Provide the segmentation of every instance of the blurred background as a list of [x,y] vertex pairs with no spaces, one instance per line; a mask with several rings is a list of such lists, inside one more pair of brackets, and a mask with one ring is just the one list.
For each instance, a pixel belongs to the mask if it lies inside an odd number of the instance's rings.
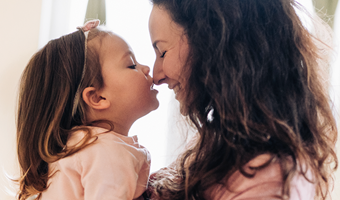
[[[100,18],[107,28],[124,38],[134,51],[138,62],[149,66],[152,72],[155,55],[151,43],[148,30],[148,20],[152,7],[150,0],[31,0],[0,0],[0,112],[0,200],[15,200],[16,187],[7,177],[15,178],[19,173],[16,157],[15,124],[16,107],[18,87],[21,74],[32,55],[50,40],[75,31],[77,26],[81,26],[84,22],[86,14],[86,19]],[[152,157],[151,172],[170,164],[183,147],[186,139],[181,133],[186,132],[190,133],[195,132],[186,126],[177,110],[178,104],[173,93],[164,85],[155,87],[159,90],[158,98],[161,106],[155,111],[137,121],[130,130],[130,135],[138,135],[139,142],[149,149]],[[336,36],[340,36],[340,7],[335,0],[298,0],[313,15],[317,13],[328,13],[321,16],[334,30]],[[334,102],[334,113],[337,119],[339,118],[338,106],[340,102],[340,59],[338,55],[339,37],[334,37],[333,43],[335,51],[332,55],[332,66],[330,70],[331,80],[330,92]],[[340,174],[338,169],[335,179],[334,191],[332,194],[333,200],[340,200]],[[306,19],[306,26],[310,26],[307,19],[301,14],[302,19]],[[100,14],[96,14],[97,10],[101,10]]]

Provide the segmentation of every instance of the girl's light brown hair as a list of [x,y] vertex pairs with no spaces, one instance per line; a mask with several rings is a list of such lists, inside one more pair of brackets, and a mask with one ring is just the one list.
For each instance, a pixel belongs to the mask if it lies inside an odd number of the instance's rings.
[[295,11],[300,6],[293,0],[152,0],[155,6],[166,10],[175,22],[183,27],[190,47],[189,58],[182,72],[187,75],[185,108],[191,121],[197,129],[199,136],[196,144],[181,155],[173,168],[165,169],[154,175],[150,184],[156,199],[182,200],[187,199],[206,199],[206,190],[215,184],[222,184],[237,170],[250,179],[252,175],[244,172],[243,166],[252,159],[261,154],[268,154],[272,156],[271,160],[259,169],[275,161],[279,162],[282,170],[282,196],[272,198],[284,199],[290,196],[291,179],[306,167],[313,175],[313,180],[307,179],[306,169],[301,172],[307,180],[316,184],[316,199],[326,199],[329,194],[329,188],[331,180],[331,172],[337,168],[338,160],[333,148],[337,137],[337,128],[333,117],[328,93],[321,80],[319,60],[323,59],[312,35],[303,25]]
[[[80,30],[51,41],[31,58],[22,75],[20,86],[17,119],[17,151],[21,172],[21,176],[19,180],[20,188],[18,199],[22,200],[34,195],[40,197],[40,193],[47,189],[47,181],[50,175],[49,172],[48,164],[78,151],[88,145],[91,138],[90,130],[82,125],[90,125],[97,122],[87,122],[85,114],[86,107],[84,101],[81,100],[76,113],[72,118],[72,108],[75,94],[81,78],[85,60],[84,55],[85,37],[83,32]],[[93,86],[100,89],[103,85],[103,81],[99,59],[99,52],[102,39],[110,33],[96,28],[91,30],[88,37],[88,42],[86,64],[87,66],[84,78],[80,87],[80,92],[86,87]],[[77,147],[71,148],[66,148],[66,144],[70,133],[77,130],[83,130],[87,132],[86,136]],[[110,124],[112,129],[110,122],[104,121]]]

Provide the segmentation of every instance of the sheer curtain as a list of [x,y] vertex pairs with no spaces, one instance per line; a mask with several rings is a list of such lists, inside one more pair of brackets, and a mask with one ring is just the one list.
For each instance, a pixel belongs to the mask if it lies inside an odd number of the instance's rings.
[[[333,63],[332,62],[331,76],[332,80],[331,91],[332,96],[335,103],[335,115],[338,122],[338,132],[340,129],[339,124],[340,114],[339,110],[340,106],[340,53],[339,55],[340,49],[340,3],[338,3],[337,6],[335,15],[334,20],[334,43],[335,49]],[[340,170],[338,169],[335,175],[335,184],[334,189],[332,195],[333,200],[335,200],[340,199]],[[340,140],[340,136],[338,136],[338,141],[336,146],[337,148],[337,153],[339,159],[340,157],[340,148],[339,144]]]

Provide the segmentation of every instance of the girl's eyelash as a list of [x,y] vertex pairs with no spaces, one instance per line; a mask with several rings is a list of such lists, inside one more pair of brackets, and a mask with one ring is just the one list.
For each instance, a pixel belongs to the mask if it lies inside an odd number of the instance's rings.
[[136,69],[136,65],[132,65],[127,68],[133,69]]
[[164,51],[164,53],[159,57],[162,58],[166,55],[164,54],[168,51]]

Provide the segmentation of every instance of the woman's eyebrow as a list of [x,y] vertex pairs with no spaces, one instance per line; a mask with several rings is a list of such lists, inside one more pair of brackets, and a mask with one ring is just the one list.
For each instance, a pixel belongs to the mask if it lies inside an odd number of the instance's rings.
[[156,40],[152,45],[154,49],[159,49],[157,47],[157,43],[160,41]]
[[158,50],[157,44],[160,42],[166,42],[163,40],[158,40],[154,41],[152,45],[154,49],[157,49]]

